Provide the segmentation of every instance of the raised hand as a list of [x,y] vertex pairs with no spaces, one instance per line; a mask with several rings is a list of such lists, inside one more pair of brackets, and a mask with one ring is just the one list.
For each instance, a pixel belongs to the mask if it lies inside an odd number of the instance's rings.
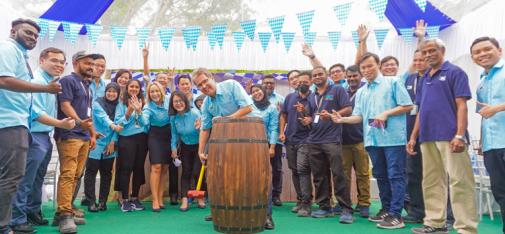
[[46,87],[46,91],[49,93],[54,93],[52,94],[60,93],[62,90],[61,84],[58,82],[60,78],[58,77],[50,81],[49,83]]
[[149,45],[151,44],[147,43],[143,46],[145,47],[142,49],[142,54],[144,58],[148,57],[149,53]]
[[359,37],[359,41],[366,41],[367,38],[370,32],[367,28],[366,25],[362,24],[358,26],[357,32]]
[[302,46],[302,54],[310,58],[316,57],[315,56],[315,55],[311,47],[305,43],[303,43]]
[[305,110],[305,106],[299,102],[298,102],[294,105],[292,105],[296,108],[297,112],[304,112]]
[[418,20],[416,20],[416,25],[414,30],[414,34],[419,38],[424,38],[426,31],[427,23],[422,19]]

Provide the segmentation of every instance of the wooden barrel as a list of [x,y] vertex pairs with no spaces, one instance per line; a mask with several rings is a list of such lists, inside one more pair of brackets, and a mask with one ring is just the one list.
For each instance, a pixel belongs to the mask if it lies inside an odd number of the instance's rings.
[[266,218],[268,201],[268,194],[270,190],[271,172],[268,150],[268,144],[262,120],[256,117],[246,117],[242,118],[217,118],[213,120],[213,126],[209,142],[207,175],[208,191],[210,205],[215,231],[229,233],[253,233],[263,231]]

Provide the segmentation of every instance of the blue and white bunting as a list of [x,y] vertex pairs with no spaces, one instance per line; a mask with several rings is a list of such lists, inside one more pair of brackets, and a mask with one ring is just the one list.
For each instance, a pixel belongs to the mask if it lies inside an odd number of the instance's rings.
[[333,31],[329,31],[328,34],[328,38],[331,43],[333,49],[336,50],[341,37],[341,32]]
[[169,48],[171,40],[172,40],[174,32],[176,31],[175,28],[158,28],[158,33],[161,43],[162,43],[162,47],[166,50]]
[[143,28],[138,28],[136,29],[137,33],[138,43],[140,49],[143,49],[149,36],[151,30],[150,28],[142,27]]
[[188,49],[191,48],[194,50],[196,50],[196,48],[201,29],[200,26],[191,26],[184,28],[182,31],[184,40]]
[[235,42],[237,48],[240,52],[240,50],[242,47],[246,34],[245,32],[232,32],[232,36]]
[[90,24],[85,24],[85,25],[87,32],[88,39],[95,48],[98,38],[103,30],[103,26],[102,25]]
[[353,2],[349,2],[351,3],[341,4],[334,7],[334,11],[339,22],[342,26],[345,26],[347,22]]
[[356,48],[360,47],[359,46],[359,35],[357,31],[351,31],[352,39],[354,43]]
[[275,42],[278,44],[280,40],[281,36],[281,33],[283,26],[285,18],[285,16],[277,16],[279,17],[269,18],[268,20],[269,26],[270,26],[275,39]]
[[112,39],[115,41],[118,48],[119,49],[121,49],[125,39],[128,28],[123,26],[111,26],[110,29]]
[[434,39],[439,37],[440,26],[428,26],[427,28],[426,26],[426,31],[428,35],[428,36],[430,39]]
[[387,5],[388,0],[369,0],[369,3],[370,7],[374,12],[381,22],[382,21],[385,19],[385,12]]
[[291,46],[293,42],[295,36],[295,32],[283,32],[281,33],[283,41],[286,51],[287,52],[289,52]]
[[386,37],[389,31],[389,29],[375,29],[374,32],[375,32],[375,36],[379,49],[381,49],[384,43]]
[[399,30],[401,35],[403,38],[405,42],[410,43],[412,42],[414,30],[413,28],[400,28]]
[[311,11],[297,13],[297,17],[299,21],[300,25],[302,29],[303,34],[310,31],[310,29],[313,18],[315,11],[313,10]]
[[52,42],[59,27],[61,23],[56,21],[48,20],[48,40]]
[[425,12],[427,3],[427,0],[414,0],[414,1],[419,7],[423,12]]
[[241,21],[240,24],[243,30],[246,34],[247,36],[251,41],[254,40],[256,27],[256,20],[243,20],[245,21]]
[[227,26],[226,24],[218,24],[212,26],[211,31],[213,33],[217,43],[222,50],[225,34]]
[[265,53],[268,46],[272,33],[270,32],[258,32],[258,36],[262,47]]
[[212,32],[207,32],[207,36],[210,48],[213,50],[216,44],[216,42],[217,42],[215,33],[211,31]]
[[312,47],[313,44],[315,40],[316,36],[316,32],[307,32],[303,34],[304,42],[311,47]]
[[41,29],[39,33],[39,39],[43,39],[47,33],[48,31],[48,29],[49,23],[47,19],[39,18],[37,18],[36,21],[40,28]]
[[64,33],[64,38],[70,42],[71,44],[75,44],[79,33],[83,25],[69,22],[62,22]]

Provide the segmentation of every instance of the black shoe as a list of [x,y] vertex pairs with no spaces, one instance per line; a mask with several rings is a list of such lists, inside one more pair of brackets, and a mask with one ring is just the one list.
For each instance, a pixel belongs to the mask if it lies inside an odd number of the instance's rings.
[[83,198],[81,201],[81,206],[87,206],[91,205],[92,202],[86,198]]
[[91,212],[97,212],[99,211],[98,206],[96,203],[93,203],[88,206],[88,211]]
[[276,197],[271,199],[273,200],[272,201],[273,205],[278,206],[282,206],[282,202],[281,202],[280,198]]
[[177,196],[178,195],[172,194],[174,195],[170,195],[170,204],[173,205],[178,205]]
[[33,225],[40,226],[44,226],[49,224],[47,223],[49,223],[47,219],[44,219],[41,213],[29,213],[28,212],[27,217],[28,222],[32,224]]
[[204,220],[207,221],[212,221],[212,215],[209,215],[205,216]]
[[268,230],[273,230],[275,228],[275,224],[274,223],[271,215],[267,215],[267,218],[264,225],[264,228]]
[[106,202],[99,202],[98,206],[98,210],[101,211],[106,211],[107,209],[107,207]]
[[10,228],[15,232],[13,233],[24,233],[22,234],[29,233],[34,233],[37,231],[28,223],[24,223],[22,224],[16,225]]

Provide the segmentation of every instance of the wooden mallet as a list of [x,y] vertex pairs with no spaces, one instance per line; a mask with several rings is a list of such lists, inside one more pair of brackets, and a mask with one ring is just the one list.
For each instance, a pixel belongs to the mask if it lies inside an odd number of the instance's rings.
[[205,192],[206,191],[200,191],[202,182],[203,181],[204,169],[204,164],[202,164],[197,185],[196,190],[189,190],[187,193],[187,197],[190,198],[204,198]]

